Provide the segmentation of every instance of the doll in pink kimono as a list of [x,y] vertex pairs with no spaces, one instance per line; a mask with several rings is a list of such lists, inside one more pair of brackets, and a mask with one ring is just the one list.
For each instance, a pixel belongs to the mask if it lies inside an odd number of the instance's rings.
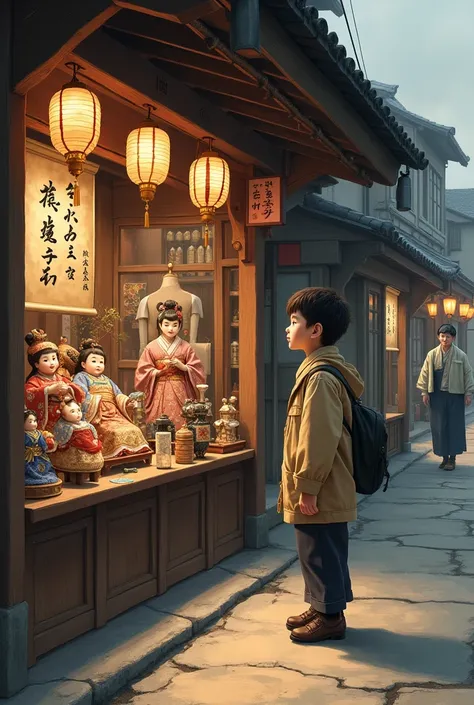
[[152,423],[163,414],[167,414],[174,422],[177,430],[183,425],[182,408],[186,399],[194,399],[198,397],[196,386],[205,382],[205,374],[203,366],[190,344],[181,339],[179,335],[183,323],[182,308],[175,300],[168,300],[157,305],[158,317],[157,321],[158,337],[146,346],[139,360],[135,376],[135,388],[145,394],[145,407],[147,423]]

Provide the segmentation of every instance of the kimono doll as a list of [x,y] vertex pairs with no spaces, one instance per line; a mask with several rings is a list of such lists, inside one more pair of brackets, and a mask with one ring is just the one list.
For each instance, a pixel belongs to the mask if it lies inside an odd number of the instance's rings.
[[135,377],[135,388],[145,393],[145,409],[147,422],[152,423],[163,414],[167,414],[175,424],[177,430],[183,426],[182,408],[186,399],[196,399],[198,395],[196,386],[205,382],[205,374],[203,366],[190,344],[181,339],[178,335],[183,323],[182,308],[173,299],[157,305],[158,314],[157,325],[159,336],[145,347],[137,366]]
[[115,383],[104,374],[106,356],[102,347],[92,340],[84,340],[81,346],[74,382],[85,394],[84,410],[86,420],[93,424],[97,430],[98,436],[102,443],[104,460],[108,460],[124,456],[152,452],[141,430],[132,422],[131,415],[137,403],[121,392]]
[[27,355],[32,369],[25,382],[25,406],[36,412],[39,429],[51,432],[56,422],[60,417],[60,405],[66,396],[73,397],[80,405],[84,398],[84,391],[69,379],[59,374],[58,369],[60,365],[58,347],[52,342],[48,341],[44,331],[34,329],[24,337],[28,346]]
[[104,459],[101,452],[102,444],[98,438],[96,430],[91,424],[83,420],[83,413],[79,404],[74,399],[68,398],[60,405],[61,418],[56,422],[54,429],[54,435],[57,446],[57,450],[50,455],[54,467],[62,472],[99,473],[104,464]]
[[25,408],[24,415],[25,453],[25,485],[46,485],[58,483],[58,478],[54,470],[48,453],[54,450],[56,446],[52,434],[38,430],[38,422],[36,412]]

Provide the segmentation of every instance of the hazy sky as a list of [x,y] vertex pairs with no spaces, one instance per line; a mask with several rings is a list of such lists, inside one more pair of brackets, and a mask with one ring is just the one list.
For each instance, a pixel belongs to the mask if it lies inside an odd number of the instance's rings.
[[[450,162],[447,171],[447,188],[474,188],[474,97],[473,58],[474,0],[452,0],[448,3],[441,0],[352,0],[357,22],[368,78],[386,83],[399,85],[397,97],[406,108],[438,123],[455,127],[457,140],[465,153],[471,157],[470,165],[466,167]],[[339,18],[329,12],[323,12],[324,16],[332,30],[338,34],[341,43],[345,45],[350,56],[354,56],[344,18]],[[350,0],[343,0],[351,27],[353,27]],[[357,50],[357,40],[353,31]]]

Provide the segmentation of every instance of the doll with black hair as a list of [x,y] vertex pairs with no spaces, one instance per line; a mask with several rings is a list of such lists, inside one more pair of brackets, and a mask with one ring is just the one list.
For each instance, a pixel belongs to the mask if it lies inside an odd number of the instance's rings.
[[206,381],[203,365],[191,346],[179,336],[183,321],[182,308],[175,300],[168,300],[157,305],[158,316],[157,321],[158,337],[146,346],[139,360],[135,376],[135,388],[145,394],[146,421],[150,424],[163,414],[167,414],[175,424],[177,431],[183,425],[182,408],[186,399],[196,399],[198,395],[196,386]]
[[94,339],[86,339],[81,343],[74,382],[85,394],[85,401],[83,405],[86,420],[94,425],[103,447],[103,456],[106,461],[121,457],[145,453],[149,454],[151,450],[145,439],[142,432],[132,421],[132,414],[137,402],[121,392],[114,382],[105,374],[106,356],[104,349]]
[[[61,482],[54,471],[49,454],[55,450],[56,444],[52,434],[38,430],[38,421],[36,412],[25,407],[24,412],[25,475],[26,498],[43,498],[57,495],[61,493]],[[40,488],[39,493],[31,492],[31,488]]]

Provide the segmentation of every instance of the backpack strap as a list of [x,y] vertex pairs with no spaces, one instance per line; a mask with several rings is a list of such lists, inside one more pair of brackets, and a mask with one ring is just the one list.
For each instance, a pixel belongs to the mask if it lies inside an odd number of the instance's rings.
[[[316,367],[309,376],[310,378],[318,372],[324,371],[329,373],[339,380],[342,384],[348,394],[351,404],[352,405],[358,401],[352,389],[345,378],[343,374],[335,367],[331,365],[325,364]],[[352,431],[346,419],[343,417],[343,424],[347,431],[352,435]]]

